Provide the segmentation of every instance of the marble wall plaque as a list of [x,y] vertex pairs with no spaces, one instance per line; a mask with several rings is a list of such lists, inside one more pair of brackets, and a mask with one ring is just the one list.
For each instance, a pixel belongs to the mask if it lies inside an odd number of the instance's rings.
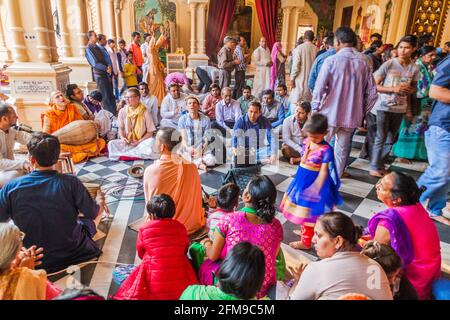
[[53,83],[52,81],[27,80],[14,80],[12,84],[14,87],[16,95],[17,94],[47,94],[54,90]]

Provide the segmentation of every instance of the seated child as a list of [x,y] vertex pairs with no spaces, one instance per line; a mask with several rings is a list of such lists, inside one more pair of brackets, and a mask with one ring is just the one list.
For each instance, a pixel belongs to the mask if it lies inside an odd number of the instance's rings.
[[117,300],[176,300],[189,285],[198,284],[197,278],[186,255],[189,245],[189,241],[186,229],[183,224],[173,219],[175,212],[175,204],[170,196],[163,194],[153,196],[147,205],[148,220],[139,230],[137,242],[137,252],[142,261],[123,283],[113,298]]
[[214,233],[216,229],[216,226],[220,219],[227,214],[234,212],[239,202],[240,188],[236,184],[230,183],[223,186],[219,189],[216,201],[218,207],[208,214],[207,225],[209,229],[208,237],[212,241],[214,241]]
[[385,272],[389,280],[394,300],[419,300],[415,289],[409,281],[403,274],[402,267],[402,260],[390,246],[374,241],[368,241],[361,252],[363,254],[379,263]]
[[232,248],[224,260],[217,274],[218,282],[218,286],[191,285],[181,295],[180,300],[243,300],[254,299],[261,288],[263,283],[265,272],[265,257],[263,252],[257,246],[247,242],[241,242]]

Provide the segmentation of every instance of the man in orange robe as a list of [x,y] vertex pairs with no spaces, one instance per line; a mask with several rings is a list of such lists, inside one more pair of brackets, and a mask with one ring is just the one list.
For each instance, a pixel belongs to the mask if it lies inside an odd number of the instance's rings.
[[156,135],[156,148],[160,151],[161,155],[160,159],[146,169],[144,176],[144,189],[146,202],[154,195],[166,194],[172,197],[176,205],[176,214],[173,218],[184,224],[190,236],[205,226],[206,222],[205,212],[202,206],[202,193],[200,177],[197,168],[194,164],[185,162],[182,158],[172,151],[179,142],[181,137],[174,128],[161,128]]

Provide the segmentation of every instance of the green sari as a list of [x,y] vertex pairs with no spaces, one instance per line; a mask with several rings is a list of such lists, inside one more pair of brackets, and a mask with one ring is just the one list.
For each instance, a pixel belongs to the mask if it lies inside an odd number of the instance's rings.
[[419,112],[411,120],[407,120],[404,115],[399,131],[399,134],[397,142],[393,147],[393,154],[397,157],[413,160],[427,161],[427,151],[425,146],[424,135],[425,132],[428,128],[428,120],[431,113],[432,101],[429,97],[429,90],[433,78],[433,74],[431,65],[426,66],[422,62],[420,58],[417,61],[420,72],[420,78],[417,85],[417,98],[419,102]]
[[239,300],[239,299],[231,295],[225,293],[215,286],[193,285],[187,287],[182,294],[179,300]]

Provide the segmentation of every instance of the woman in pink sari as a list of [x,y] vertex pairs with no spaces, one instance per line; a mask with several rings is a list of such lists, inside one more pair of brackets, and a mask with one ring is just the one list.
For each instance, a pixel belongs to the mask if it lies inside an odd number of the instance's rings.
[[276,42],[273,47],[271,53],[271,59],[273,63],[271,68],[270,79],[270,89],[275,90],[275,86],[277,79],[279,84],[285,84],[285,65],[287,57],[282,51],[282,46],[280,42]]
[[212,285],[216,283],[213,274],[217,272],[220,266],[220,261],[224,259],[229,251],[238,243],[245,241],[257,246],[264,252],[265,258],[265,275],[262,287],[258,293],[257,298],[261,298],[265,296],[270,288],[275,285],[277,281],[276,270],[276,263],[277,255],[280,250],[280,245],[283,238],[283,232],[281,224],[275,217],[276,210],[274,206],[277,194],[275,186],[271,180],[265,176],[255,176],[250,182],[243,194],[243,200],[246,206],[241,210],[232,214],[227,215],[217,224],[214,236],[214,243],[207,239],[204,243],[206,254],[209,259],[202,264],[199,271],[199,277],[202,284],[207,285]]
[[433,282],[440,277],[441,267],[441,259],[439,235],[435,226],[424,207],[420,204],[419,199],[421,192],[413,178],[402,173],[392,172],[380,180],[376,187],[378,199],[388,206],[388,209],[377,214],[369,220],[368,227],[371,236],[377,241],[391,246],[403,260],[405,275],[414,287],[420,300],[430,299]]

